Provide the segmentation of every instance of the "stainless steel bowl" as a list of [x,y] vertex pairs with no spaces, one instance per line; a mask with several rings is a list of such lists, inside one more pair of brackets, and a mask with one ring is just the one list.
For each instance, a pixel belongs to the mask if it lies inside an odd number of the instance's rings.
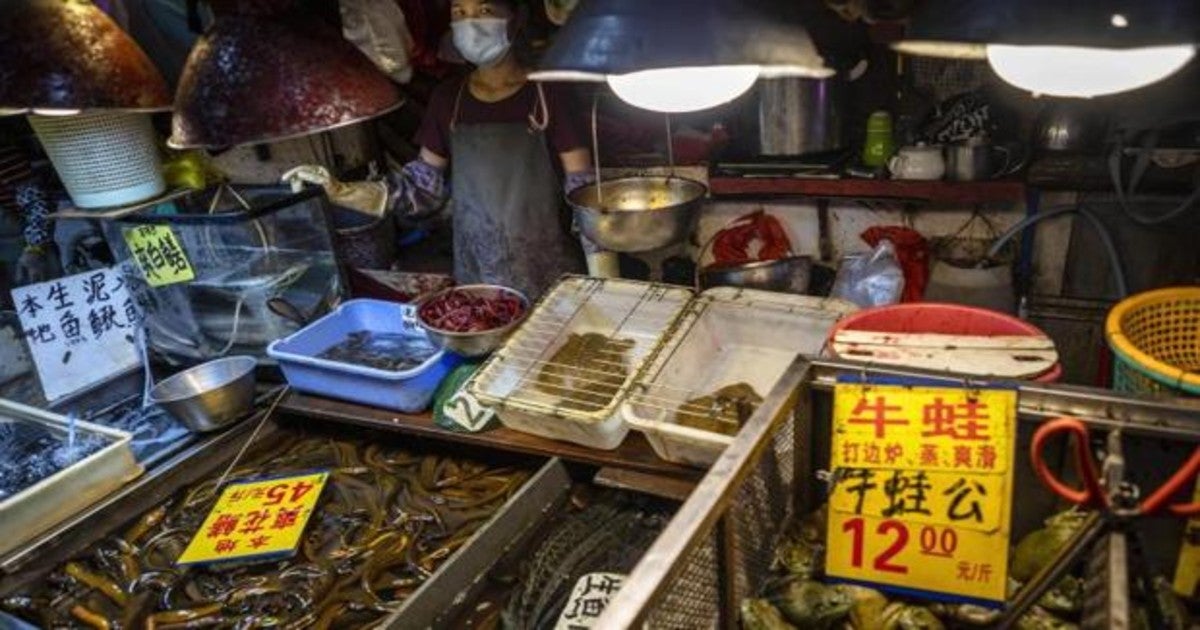
[[811,276],[812,259],[806,256],[795,256],[785,258],[734,265],[715,265],[704,268],[700,273],[700,284],[703,289],[719,286],[733,286],[796,294],[804,294],[808,290]]
[[608,251],[631,253],[650,251],[685,240],[689,235],[707,192],[706,185],[690,179],[675,177],[630,177],[605,181],[576,189],[568,195],[568,202],[574,210],[577,223],[585,236]]
[[[497,349],[507,337],[528,315],[530,307],[530,300],[517,290],[497,285],[478,284],[455,287],[433,293],[421,299],[417,304],[417,321],[426,332],[433,343],[463,357],[474,358],[485,356]],[[486,297],[493,297],[504,294],[511,295],[519,299],[524,308],[523,312],[515,320],[504,326],[485,331],[463,333],[438,329],[423,320],[420,314],[425,304],[453,291],[461,291]]]
[[197,432],[208,432],[222,428],[252,410],[254,405],[256,378],[255,373],[257,359],[247,356],[236,356],[209,361],[174,375],[160,382],[151,390],[150,400],[163,407],[191,430]]

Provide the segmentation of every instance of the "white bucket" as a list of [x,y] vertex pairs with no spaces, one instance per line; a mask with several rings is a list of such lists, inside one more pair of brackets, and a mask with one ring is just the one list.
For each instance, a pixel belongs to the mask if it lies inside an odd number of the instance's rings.
[[147,200],[163,193],[166,187],[163,177],[155,134],[148,114],[100,111],[64,116],[31,115],[27,118],[47,153],[75,206],[82,208],[101,208],[128,205]]

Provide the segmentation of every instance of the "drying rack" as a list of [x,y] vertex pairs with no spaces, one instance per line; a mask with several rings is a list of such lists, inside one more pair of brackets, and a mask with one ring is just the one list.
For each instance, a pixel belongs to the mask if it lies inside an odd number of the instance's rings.
[[[817,506],[822,484],[814,474],[823,465],[829,441],[830,393],[839,375],[933,379],[951,386],[978,386],[978,382],[941,373],[873,367],[857,363],[797,358],[746,425],[712,467],[609,604],[595,628],[738,628],[738,612],[742,599],[756,596],[772,574],[776,543],[791,518]],[[1018,440],[1027,439],[1038,422],[1065,415],[1076,416],[1098,431],[1120,430],[1123,435],[1149,439],[1161,458],[1163,443],[1190,448],[1200,440],[1200,407],[1184,400],[1134,398],[1105,390],[1023,382],[1010,384],[1018,390]],[[1056,506],[1054,495],[1042,488],[1026,458],[1024,462],[1018,449],[1015,486],[1023,488],[1013,521],[1014,537]]]

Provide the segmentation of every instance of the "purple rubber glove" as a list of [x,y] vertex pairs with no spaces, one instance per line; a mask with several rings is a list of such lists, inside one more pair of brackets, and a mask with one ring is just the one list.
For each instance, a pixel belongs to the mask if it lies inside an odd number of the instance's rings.
[[418,221],[436,216],[444,207],[449,197],[443,170],[418,159],[407,163],[399,172],[389,173],[387,179],[391,190],[389,194],[389,207],[401,220]]
[[[583,171],[585,172],[566,173],[564,180],[564,192],[568,195],[576,189],[589,185],[595,182],[595,174],[591,171]],[[584,251],[587,255],[602,253],[606,251],[586,237],[581,231],[573,217],[572,230],[578,232],[583,246]]]

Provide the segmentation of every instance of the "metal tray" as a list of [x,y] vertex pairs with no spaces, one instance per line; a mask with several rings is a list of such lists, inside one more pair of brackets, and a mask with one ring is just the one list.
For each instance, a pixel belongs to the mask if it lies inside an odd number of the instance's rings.
[[[57,524],[89,506],[140,475],[144,470],[136,461],[130,448],[131,434],[78,420],[75,426],[77,432],[102,436],[109,444],[91,455],[39,481],[0,503],[0,557],[15,550]],[[5,400],[0,400],[0,415],[43,426],[57,434],[66,435],[70,422],[63,416]]]

